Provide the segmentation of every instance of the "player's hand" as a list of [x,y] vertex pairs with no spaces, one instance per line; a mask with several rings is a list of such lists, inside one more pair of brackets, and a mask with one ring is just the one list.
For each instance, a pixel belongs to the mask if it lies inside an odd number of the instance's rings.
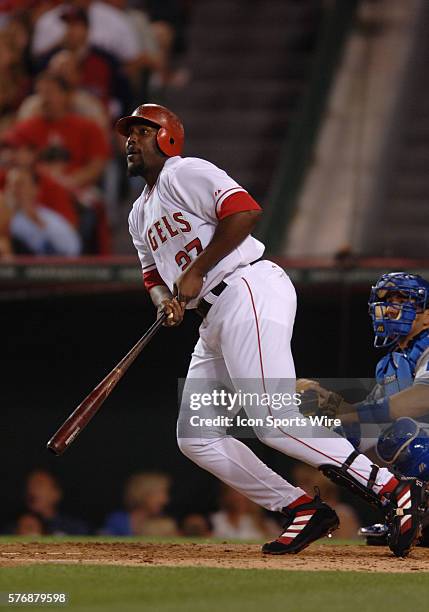
[[179,325],[182,321],[184,316],[185,310],[184,305],[180,304],[176,298],[170,298],[162,301],[158,308],[158,318],[162,312],[166,312],[167,318],[163,324],[163,325],[168,327],[175,326]]
[[301,394],[305,392],[310,390],[315,391],[319,394],[322,399],[327,399],[329,392],[316,381],[311,379],[299,378],[296,382],[296,391]]
[[198,296],[202,288],[204,278],[202,274],[193,267],[189,267],[177,278],[175,285],[175,295],[180,303],[184,305],[194,298]]
[[298,379],[296,383],[296,391],[300,393],[301,401],[300,411],[305,416],[325,416],[329,418],[340,418],[344,423],[356,420],[356,412],[353,406],[344,400],[342,396],[337,393],[328,390],[323,387],[316,381],[308,379]]

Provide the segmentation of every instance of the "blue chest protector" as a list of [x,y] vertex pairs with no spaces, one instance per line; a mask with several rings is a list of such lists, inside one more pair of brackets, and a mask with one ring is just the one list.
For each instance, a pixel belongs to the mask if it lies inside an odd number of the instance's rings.
[[[400,417],[380,435],[377,445],[377,454],[384,460],[394,465],[402,475],[418,477],[425,480],[429,478],[429,437],[427,432],[413,419],[406,417]],[[415,338],[411,345],[403,352],[391,352],[378,362],[376,370],[376,379],[378,384],[382,386],[387,397],[411,386],[414,380],[417,362],[421,356],[429,347],[429,331],[425,330]]]
[[421,356],[429,347],[429,331],[424,329],[413,341],[409,347],[404,351],[399,352],[393,351],[384,356],[378,363],[376,367],[376,382],[383,387],[384,395],[388,397],[411,386],[414,381],[416,366]]

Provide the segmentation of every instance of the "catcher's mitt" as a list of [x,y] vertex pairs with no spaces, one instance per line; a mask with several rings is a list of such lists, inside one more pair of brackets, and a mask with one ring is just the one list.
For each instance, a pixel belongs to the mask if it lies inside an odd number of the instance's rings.
[[299,394],[301,399],[300,412],[305,416],[325,416],[329,418],[337,418],[341,416],[349,405],[345,401],[342,396],[335,392],[329,391],[324,388],[316,381],[305,379],[298,379],[296,385],[296,389]]

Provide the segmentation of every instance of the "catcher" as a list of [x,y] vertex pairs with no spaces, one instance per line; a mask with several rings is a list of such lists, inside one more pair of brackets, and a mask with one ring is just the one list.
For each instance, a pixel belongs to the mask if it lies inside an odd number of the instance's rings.
[[[374,347],[390,349],[376,366],[376,385],[364,401],[356,404],[347,403],[340,394],[324,389],[317,381],[303,379],[297,380],[297,390],[303,393],[302,412],[306,415],[321,415],[341,419],[343,433],[360,452],[366,452],[373,445],[379,458],[401,476],[416,477],[424,481],[429,480],[429,423],[422,422],[429,416],[429,283],[419,275],[396,272],[382,275],[371,291],[369,301],[369,311],[375,335]],[[367,544],[387,545],[388,527],[382,523],[360,529],[359,534],[367,537]],[[429,545],[429,527],[425,527],[421,544]],[[377,432],[374,437],[374,427]]]

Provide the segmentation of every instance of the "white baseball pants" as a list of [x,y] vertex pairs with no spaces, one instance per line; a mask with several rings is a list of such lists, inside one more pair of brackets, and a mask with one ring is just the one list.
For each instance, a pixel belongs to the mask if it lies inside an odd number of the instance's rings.
[[[200,327],[200,338],[194,349],[183,394],[178,423],[178,445],[186,456],[253,501],[269,510],[279,511],[303,495],[303,490],[291,484],[264,464],[245,444],[226,434],[227,426],[217,425],[190,426],[190,418],[196,414],[190,407],[190,394],[202,388],[209,393],[220,386],[243,392],[272,393],[276,390],[295,392],[295,371],[290,345],[296,309],[296,295],[293,285],[283,269],[271,262],[265,260],[239,270],[226,280],[228,286],[217,299]],[[307,421],[305,426],[277,427],[264,425],[254,427],[255,434],[261,441],[285,454],[317,467],[326,464],[341,466],[354,449],[348,441],[325,428],[311,426]],[[244,408],[248,417],[265,419],[271,414],[282,419],[302,418],[296,403],[274,412],[272,406],[250,406],[246,404]],[[371,470],[372,462],[365,456],[359,454],[347,471],[366,486]],[[241,408],[236,406],[232,411],[220,406],[204,407],[204,417],[225,416],[234,417]],[[385,468],[380,468],[374,489],[376,494],[393,475]]]

